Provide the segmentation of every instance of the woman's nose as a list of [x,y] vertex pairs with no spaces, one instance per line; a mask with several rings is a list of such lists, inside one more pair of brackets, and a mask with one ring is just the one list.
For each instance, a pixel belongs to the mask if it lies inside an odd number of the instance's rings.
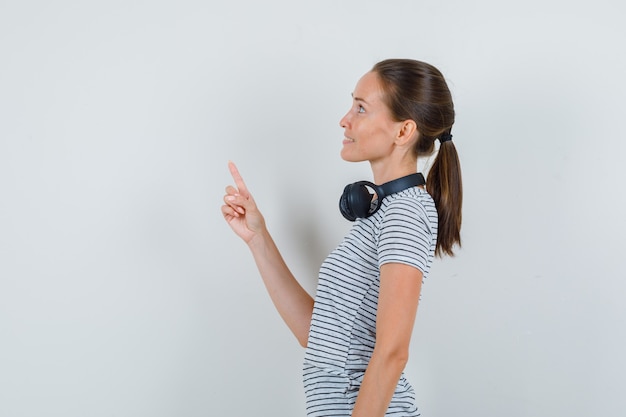
[[340,125],[340,127],[345,128],[347,127],[349,120],[349,112],[341,118],[339,123]]

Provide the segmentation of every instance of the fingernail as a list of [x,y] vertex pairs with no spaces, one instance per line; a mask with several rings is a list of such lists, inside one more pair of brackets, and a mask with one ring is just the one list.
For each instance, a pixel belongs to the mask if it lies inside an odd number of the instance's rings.
[[227,196],[226,199],[228,201],[234,201],[235,199],[235,197],[233,196]]

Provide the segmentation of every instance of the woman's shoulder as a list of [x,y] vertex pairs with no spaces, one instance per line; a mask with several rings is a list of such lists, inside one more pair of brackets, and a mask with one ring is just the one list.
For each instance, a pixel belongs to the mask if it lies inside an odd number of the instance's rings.
[[431,195],[426,190],[419,187],[412,187],[386,197],[385,201],[380,209],[386,208],[388,210],[393,210],[395,209],[400,210],[410,208],[427,215],[433,212],[436,216],[436,209],[434,201]]
[[377,219],[376,223],[381,227],[395,225],[401,227],[405,227],[411,224],[420,225],[426,225],[428,229],[436,228],[437,218],[437,213],[434,201],[430,195],[424,190],[417,187],[413,187],[385,197],[380,209],[376,214]]

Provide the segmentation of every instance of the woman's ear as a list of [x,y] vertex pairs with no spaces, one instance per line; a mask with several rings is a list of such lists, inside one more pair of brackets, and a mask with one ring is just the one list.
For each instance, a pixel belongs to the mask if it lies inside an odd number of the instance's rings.
[[416,123],[412,120],[409,120],[402,121],[396,139],[396,144],[401,145],[405,145],[409,143],[417,137],[418,132]]

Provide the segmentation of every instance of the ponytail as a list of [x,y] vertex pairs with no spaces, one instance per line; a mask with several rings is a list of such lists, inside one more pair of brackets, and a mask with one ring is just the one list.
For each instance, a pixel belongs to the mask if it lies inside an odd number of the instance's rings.
[[461,246],[460,230],[462,219],[462,182],[459,158],[454,144],[450,139],[441,143],[437,156],[429,171],[427,182],[427,190],[434,200],[438,214],[438,231],[435,254],[441,258],[445,255],[454,256],[453,245]]

